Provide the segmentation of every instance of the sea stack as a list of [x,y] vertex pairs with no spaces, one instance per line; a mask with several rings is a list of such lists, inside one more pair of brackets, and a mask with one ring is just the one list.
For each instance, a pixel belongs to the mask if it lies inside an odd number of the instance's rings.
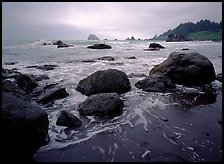
[[91,34],[89,35],[87,40],[99,40],[99,38],[95,35],[93,34]]

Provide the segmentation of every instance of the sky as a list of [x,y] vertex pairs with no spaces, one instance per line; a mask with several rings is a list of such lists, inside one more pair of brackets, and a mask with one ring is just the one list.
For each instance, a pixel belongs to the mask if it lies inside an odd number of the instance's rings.
[[86,40],[89,34],[94,34],[101,39],[122,39],[130,38],[133,36],[137,39],[146,39],[151,38],[156,34],[161,34],[170,29],[173,29],[181,23],[191,22],[195,23],[203,19],[207,19],[213,22],[220,22],[222,19],[222,2],[2,2],[2,35],[3,39],[57,39]]

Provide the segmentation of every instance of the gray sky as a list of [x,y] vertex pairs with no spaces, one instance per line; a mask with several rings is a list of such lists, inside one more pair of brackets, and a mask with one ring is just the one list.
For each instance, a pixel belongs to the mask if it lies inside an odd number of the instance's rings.
[[2,2],[2,28],[3,38],[36,39],[63,39],[86,40],[90,33],[96,34],[101,39],[125,39],[132,36],[143,39],[150,38],[156,34],[160,34],[170,29],[174,28],[181,23],[191,22],[195,23],[203,19],[207,19],[211,21],[218,22],[222,21],[222,2],[64,2],[66,3],[58,2]]

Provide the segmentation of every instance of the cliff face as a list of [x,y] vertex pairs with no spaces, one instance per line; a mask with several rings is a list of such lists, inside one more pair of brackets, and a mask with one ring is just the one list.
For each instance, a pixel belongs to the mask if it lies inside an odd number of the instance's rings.
[[99,39],[96,35],[92,34],[90,34],[87,39],[88,40],[99,40]]

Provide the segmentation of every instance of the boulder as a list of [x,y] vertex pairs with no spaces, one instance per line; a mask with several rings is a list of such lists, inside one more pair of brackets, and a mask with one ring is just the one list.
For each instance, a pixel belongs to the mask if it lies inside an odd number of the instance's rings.
[[115,92],[120,94],[128,92],[131,88],[131,85],[129,80],[126,74],[123,72],[119,70],[113,69],[109,69],[107,70],[101,70],[93,73],[87,77],[79,81],[78,85],[76,88],[76,90],[88,96],[98,93],[104,93]]
[[123,101],[120,99],[117,93],[102,93],[98,94],[92,95],[89,97],[83,102],[78,106],[78,110],[81,115],[90,116],[94,115],[98,116],[115,115],[121,112],[122,108],[124,105]]
[[17,86],[28,94],[32,92],[38,85],[30,76],[31,75],[26,74],[23,74],[19,72],[12,70],[2,68],[2,77],[3,81],[5,79],[9,79],[13,80],[16,85],[19,85]]
[[60,113],[60,114],[56,122],[56,125],[68,127],[69,128],[78,127],[82,125],[82,123],[79,118],[78,118],[71,113],[65,110],[62,110]]
[[7,79],[2,79],[2,91],[16,93],[18,93],[25,96],[26,94],[22,89],[18,87],[18,85],[14,82],[16,81],[12,81]]
[[59,67],[57,65],[45,64],[46,65],[42,65],[38,66],[40,65],[28,66],[24,68],[33,68],[40,69],[46,71],[52,70],[56,68],[57,67]]
[[35,82],[34,81],[30,76],[31,75],[25,74],[18,74],[20,75],[16,76],[16,79],[15,79],[18,86],[19,87],[27,93],[29,94],[30,93],[39,85]]
[[101,60],[114,61],[114,57],[110,56],[104,56],[99,58],[96,60]]
[[139,81],[136,83],[135,84],[136,87],[145,91],[150,92],[162,92],[171,91],[176,88],[175,84],[173,83],[171,79],[163,75],[154,74],[154,75],[149,76],[145,78],[144,79]]
[[97,49],[109,49],[113,48],[109,45],[105,44],[94,44],[93,46],[89,46],[86,48]]
[[97,62],[95,60],[91,59],[88,59],[80,61],[86,63],[90,63]]
[[4,135],[1,135],[1,160],[13,161],[18,162],[23,161],[31,161],[32,157],[38,150],[42,146],[46,144],[46,139],[48,132],[48,128],[49,122],[47,113],[39,106],[31,102],[31,101],[21,94],[2,91],[2,103],[1,116],[0,114],[1,120],[1,133]]
[[157,48],[162,49],[160,48],[164,49],[166,47],[159,45],[161,44],[155,43],[150,43],[149,48]]
[[46,103],[53,102],[55,100],[64,98],[68,96],[69,95],[65,89],[66,88],[63,88],[55,84],[48,84],[50,85],[42,86],[41,86],[35,89],[31,95],[33,98],[34,99],[39,103],[44,104],[48,104]]
[[88,38],[86,39],[89,40],[99,40],[99,39],[96,35],[92,34],[89,34]]
[[192,85],[200,85],[209,83],[215,80],[215,72],[214,67],[211,61],[203,55],[200,54],[196,52],[185,51],[183,52],[175,52],[171,53],[167,59],[160,64],[153,67],[150,72],[149,76],[153,74],[161,74],[165,75],[171,79],[175,84]]
[[60,40],[57,41],[53,43],[53,45],[57,45],[57,48],[62,48],[71,46],[72,45],[68,45],[64,43]]

